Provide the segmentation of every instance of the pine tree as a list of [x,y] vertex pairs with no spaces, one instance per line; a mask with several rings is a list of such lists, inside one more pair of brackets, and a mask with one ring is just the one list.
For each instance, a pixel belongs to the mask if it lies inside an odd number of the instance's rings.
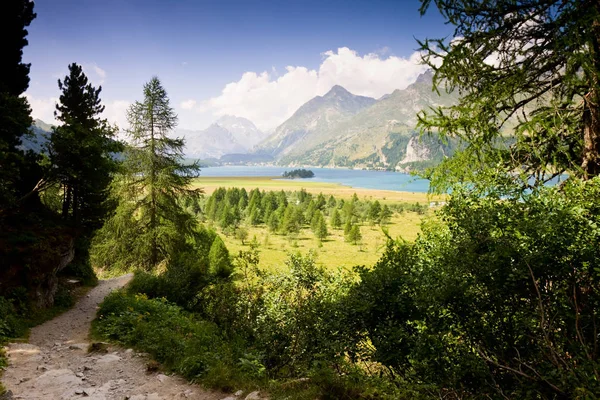
[[26,192],[31,190],[39,178],[39,174],[29,179],[25,179],[25,170],[29,169],[37,163],[33,156],[27,157],[18,147],[21,143],[21,137],[27,134],[32,122],[29,105],[26,98],[21,95],[28,89],[30,64],[22,64],[23,47],[28,44],[26,28],[37,15],[33,12],[34,2],[29,0],[10,0],[0,2],[0,25],[3,31],[0,43],[0,53],[2,57],[0,64],[0,210],[12,205]]
[[62,218],[78,226],[82,226],[89,231],[100,228],[109,209],[105,206],[109,185],[117,168],[118,164],[112,154],[123,150],[122,145],[114,139],[115,129],[109,125],[107,121],[99,117],[104,110],[100,97],[101,87],[94,88],[79,65],[74,63],[69,66],[69,75],[57,82],[62,93],[56,106],[55,117],[64,124],[53,129],[48,145],[48,150],[52,167],[49,175],[60,184],[63,195],[62,206]]
[[155,76],[144,87],[144,100],[133,104],[129,109],[127,115],[130,126],[128,132],[133,145],[126,151],[123,175],[115,187],[115,196],[119,201],[119,205],[114,216],[103,227],[96,241],[95,259],[106,265],[114,264],[122,268],[141,267],[149,270],[168,259],[170,254],[188,237],[193,234],[196,219],[182,208],[178,199],[182,196],[197,196],[201,191],[188,189],[191,180],[199,170],[197,164],[186,165],[182,163],[183,140],[170,138],[168,134],[176,127],[177,117],[170,105],[167,93]]

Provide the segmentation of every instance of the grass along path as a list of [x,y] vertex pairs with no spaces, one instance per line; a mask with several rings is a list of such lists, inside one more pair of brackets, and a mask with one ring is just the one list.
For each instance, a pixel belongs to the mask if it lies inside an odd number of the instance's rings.
[[131,279],[132,275],[126,275],[121,277],[102,281],[84,297],[69,311],[31,330],[30,343],[10,343],[7,348],[10,363],[2,379],[4,384],[11,394],[7,394],[2,398],[39,400],[54,399],[78,399],[84,397],[94,400],[120,400],[124,399],[149,400],[186,399],[217,400],[227,397],[222,393],[205,391],[201,388],[187,383],[182,378],[155,373],[150,374],[146,372],[148,359],[134,351],[112,346],[104,353],[87,353],[90,322],[95,318],[97,306],[111,291],[122,287]]

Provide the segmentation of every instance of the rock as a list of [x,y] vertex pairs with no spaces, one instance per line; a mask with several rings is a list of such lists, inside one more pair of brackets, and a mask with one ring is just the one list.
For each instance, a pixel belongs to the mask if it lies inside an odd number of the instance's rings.
[[140,395],[135,395],[128,397],[128,400],[145,400],[148,398],[144,395],[138,394]]
[[83,373],[79,372],[74,375],[77,377],[82,378],[84,377]]
[[237,397],[233,396],[229,396],[227,397],[226,397],[220,400],[240,400]]
[[235,396],[240,396],[244,393],[243,392],[242,390],[239,390],[235,392],[234,395]]
[[106,364],[106,363],[110,363],[118,361],[122,360],[121,359],[119,356],[112,354],[108,354],[101,357],[97,360],[97,363]]
[[162,374],[158,374],[156,377],[162,384],[168,377],[166,375]]
[[82,395],[84,391],[81,389],[76,389],[75,392],[76,395]]
[[245,397],[245,400],[261,400],[261,398],[258,391],[253,391],[255,392],[252,392]]
[[131,354],[133,351],[134,350],[130,348],[126,350],[125,349],[125,354]]
[[93,369],[89,366],[87,365],[86,365],[84,365],[83,370],[86,371]]
[[162,400],[164,399],[157,394],[159,393],[151,393],[146,396],[146,400]]
[[37,370],[43,371],[47,371],[49,369],[46,366],[42,365],[40,366],[39,367],[38,365]]
[[69,349],[74,350],[82,350],[84,351],[88,349],[89,345],[85,343],[78,343],[74,344],[69,345]]

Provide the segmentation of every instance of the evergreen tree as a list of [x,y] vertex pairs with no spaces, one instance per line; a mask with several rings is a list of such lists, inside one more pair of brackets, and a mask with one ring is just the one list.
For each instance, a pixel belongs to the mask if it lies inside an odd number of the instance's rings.
[[0,53],[2,57],[0,64],[0,209],[4,209],[12,204],[27,191],[31,190],[40,176],[35,174],[30,178],[25,171],[35,168],[36,160],[31,153],[28,158],[18,147],[21,143],[21,137],[29,132],[29,128],[32,124],[29,105],[26,98],[21,95],[28,89],[30,64],[22,64],[23,47],[28,44],[26,28],[37,15],[33,12],[34,2],[29,0],[8,0],[0,2],[0,25],[3,31],[2,38],[0,42]]
[[229,253],[222,239],[217,235],[214,240],[210,248],[209,255],[209,272],[213,275],[222,278],[226,278],[230,276],[233,271],[233,267],[231,262]]
[[187,238],[193,236],[196,219],[183,209],[178,201],[179,196],[197,196],[201,191],[188,189],[191,179],[199,170],[197,164],[185,165],[182,162],[183,139],[172,139],[167,135],[176,127],[177,117],[170,105],[167,94],[157,77],[153,77],[144,87],[144,100],[133,104],[129,109],[127,114],[130,127],[128,131],[132,144],[126,153],[123,176],[115,187],[115,194],[119,202],[115,215],[107,222],[100,232],[96,241],[96,259],[105,265],[113,265],[128,269],[135,266],[151,269],[169,258],[170,254]]
[[285,210],[281,224],[282,233],[287,234],[299,233],[301,225],[300,221],[299,221],[298,217],[302,215],[301,211],[298,213],[295,206],[289,204]]
[[384,205],[381,211],[380,216],[380,224],[383,225],[389,224],[390,221],[393,214],[389,207],[386,205]]
[[350,233],[351,230],[353,226],[351,219],[347,219],[344,226],[344,236],[347,237]]
[[337,202],[333,195],[330,195],[329,199],[328,197],[327,206],[329,208],[335,208],[337,206]]
[[328,235],[327,226],[324,218],[322,214],[320,214],[314,232],[316,236],[319,240],[321,240],[325,239]]
[[82,226],[90,230],[98,229],[102,224],[107,212],[106,201],[109,185],[117,169],[118,164],[112,154],[123,150],[122,145],[114,139],[115,129],[111,127],[105,119],[101,119],[100,115],[104,110],[100,97],[101,87],[94,88],[79,65],[74,63],[69,66],[69,75],[62,81],[58,79],[58,85],[62,93],[56,106],[55,117],[63,124],[53,129],[48,145],[48,150],[52,166],[51,177],[59,183],[63,194],[62,205],[62,217],[78,226]]
[[359,225],[353,225],[350,230],[346,238],[347,241],[352,243],[352,244],[356,245],[360,243],[362,239],[362,236]]
[[337,209],[338,208],[334,208],[332,212],[330,220],[330,224],[334,229],[338,229],[341,227],[342,223],[340,215]]
[[[445,161],[432,175],[434,189],[442,191],[454,182],[469,181],[483,186],[518,179],[523,187],[541,184],[562,173],[586,179],[600,175],[600,29],[600,3],[593,1],[534,0],[481,2],[462,0],[436,0],[435,4],[447,22],[455,26],[454,38],[427,40],[421,43],[425,61],[434,71],[434,89],[458,92],[462,96],[455,106],[437,109],[427,115],[420,115],[420,125],[424,131],[440,133],[444,137],[457,137],[467,145],[458,155]],[[422,0],[421,13],[425,13],[433,1]]]
[[377,199],[375,202],[371,203],[368,213],[368,218],[372,225],[373,224],[377,223],[380,221],[381,215],[381,205]]
[[277,232],[279,229],[280,225],[280,221],[278,213],[274,212],[269,216],[269,218],[267,222],[268,227],[271,232]]

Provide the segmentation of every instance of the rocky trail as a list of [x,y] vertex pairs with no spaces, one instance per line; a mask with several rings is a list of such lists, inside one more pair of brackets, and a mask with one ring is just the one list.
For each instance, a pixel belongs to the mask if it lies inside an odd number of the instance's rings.
[[9,366],[2,376],[2,380],[8,391],[0,400],[16,399],[39,400],[56,399],[125,400],[158,400],[181,399],[216,400],[257,400],[261,398],[256,391],[244,397],[241,392],[229,395],[217,392],[212,392],[188,383],[182,378],[157,372],[149,373],[147,366],[149,359],[144,355],[131,350],[108,345],[106,352],[88,353],[90,324],[95,317],[97,306],[110,292],[123,286],[131,279],[133,275],[126,275],[121,277],[102,281],[85,296],[69,311],[31,330],[30,343],[12,343],[7,346],[6,351],[9,358]]

